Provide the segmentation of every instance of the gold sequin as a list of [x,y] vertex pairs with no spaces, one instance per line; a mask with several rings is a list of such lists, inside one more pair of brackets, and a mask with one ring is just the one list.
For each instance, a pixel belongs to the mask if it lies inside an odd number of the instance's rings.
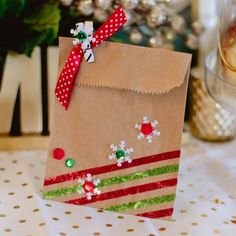
[[127,232],[134,232],[134,229],[127,229]]
[[62,236],[66,236],[66,233],[62,232],[60,232],[59,235]]
[[19,223],[25,223],[27,221],[25,220],[19,220]]
[[13,192],[9,192],[8,195],[11,195],[9,196],[16,194]]
[[59,221],[59,218],[55,217],[53,217],[51,218],[55,221]]
[[68,215],[72,213],[69,211],[65,211],[67,212],[63,212]]
[[94,235],[97,236],[102,235],[98,232],[94,232]]
[[181,232],[180,235],[184,235],[184,236],[189,234],[186,232]]
[[159,230],[160,231],[162,232],[166,230],[166,228],[164,227],[160,227]]
[[85,219],[92,219],[92,217],[90,216],[86,216]]
[[234,224],[236,224],[236,220],[232,220],[230,221]]
[[12,207],[15,209],[19,209],[21,207],[18,205]]
[[4,214],[0,214],[0,217],[6,217],[6,215]]
[[3,231],[7,232],[11,232],[12,230],[9,228],[7,228]]
[[79,225],[73,225],[72,228],[74,229],[78,229],[79,227]]
[[34,211],[32,212],[38,212],[40,210],[37,208],[32,210]]
[[39,224],[40,228],[41,226],[45,226],[47,224],[45,223],[41,223]]
[[106,227],[112,227],[112,224],[106,224]]
[[197,226],[199,224],[197,222],[193,222],[192,224],[193,226]]
[[144,223],[146,221],[141,219],[137,221],[140,223]]
[[180,210],[180,213],[186,213],[188,211],[184,210]]
[[101,209],[98,209],[97,211],[98,213],[102,213],[105,212]]
[[208,215],[206,214],[201,214],[202,217],[208,217]]
[[124,216],[117,216],[118,219],[124,219]]

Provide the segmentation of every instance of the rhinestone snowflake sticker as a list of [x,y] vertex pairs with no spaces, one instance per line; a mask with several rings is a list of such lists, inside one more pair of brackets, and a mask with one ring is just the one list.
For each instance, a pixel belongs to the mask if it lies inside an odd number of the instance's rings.
[[91,200],[93,195],[99,195],[101,192],[97,187],[100,182],[100,179],[93,179],[91,175],[92,174],[87,174],[85,179],[78,179],[78,183],[82,186],[80,190],[78,191],[80,195],[81,194],[86,194],[88,200]]
[[126,146],[125,141],[121,141],[119,145],[117,146],[113,144],[110,145],[110,147],[113,153],[110,156],[109,154],[109,159],[112,160],[116,160],[117,162],[117,166],[121,167],[124,162],[132,163],[132,159],[130,158],[130,154],[134,151],[133,148],[126,148]]
[[152,143],[152,140],[153,136],[160,136],[160,132],[161,131],[157,130],[158,123],[159,124],[157,120],[151,121],[151,123],[145,115],[143,118],[143,122],[141,123],[137,123],[135,124],[135,128],[138,129],[139,133],[138,132],[137,138],[140,140],[144,138],[146,138],[146,139],[148,143]]

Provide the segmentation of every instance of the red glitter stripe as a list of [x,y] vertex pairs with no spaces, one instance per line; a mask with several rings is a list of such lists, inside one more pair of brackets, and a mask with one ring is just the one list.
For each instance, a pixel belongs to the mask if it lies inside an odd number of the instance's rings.
[[168,208],[170,209],[166,209],[150,212],[138,214],[136,215],[138,216],[150,218],[159,218],[163,217],[170,216],[173,214],[173,208]]
[[179,158],[180,156],[180,150],[175,150],[177,151],[173,151],[154,155],[135,159],[130,163],[127,162],[123,163],[121,167],[118,167],[117,164],[113,164],[104,166],[97,167],[79,171],[62,175],[57,176],[45,179],[44,184],[44,186],[55,184],[63,182],[70,181],[75,180],[73,179],[83,178],[89,173],[94,176],[95,175],[117,171],[123,169],[131,168],[136,166],[153,163],[154,162],[162,161],[170,159]]
[[99,201],[107,200],[115,198],[122,197],[128,195],[132,195],[145,192],[154,190],[159,189],[165,188],[178,185],[177,184],[177,180],[175,177],[174,179],[170,179],[156,182],[140,185],[123,189],[116,190],[104,193],[97,195],[92,196],[92,198],[93,199],[89,200],[85,197],[71,200],[67,201],[64,202],[78,205],[83,205],[93,203]]

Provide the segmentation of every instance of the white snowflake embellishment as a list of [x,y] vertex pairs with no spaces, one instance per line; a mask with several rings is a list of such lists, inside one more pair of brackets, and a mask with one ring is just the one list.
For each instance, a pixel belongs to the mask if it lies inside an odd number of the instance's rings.
[[145,115],[143,118],[143,122],[140,124],[135,124],[135,128],[138,129],[139,133],[138,132],[137,138],[140,140],[144,138],[146,138],[146,139],[148,143],[152,143],[152,140],[153,136],[160,136],[160,132],[161,131],[157,130],[158,123],[159,124],[157,120],[151,121],[151,123]]
[[80,195],[81,194],[86,194],[88,200],[91,200],[93,195],[99,195],[101,192],[97,187],[100,182],[100,179],[93,179],[91,175],[92,174],[87,174],[85,179],[78,179],[78,183],[82,186],[80,190],[78,191]]
[[113,144],[110,145],[110,147],[113,153],[110,156],[109,154],[109,159],[112,160],[117,160],[117,166],[121,167],[124,162],[132,163],[132,160],[129,155],[133,152],[134,152],[134,149],[132,148],[126,148],[126,146],[125,141],[121,141],[119,145],[117,146]]

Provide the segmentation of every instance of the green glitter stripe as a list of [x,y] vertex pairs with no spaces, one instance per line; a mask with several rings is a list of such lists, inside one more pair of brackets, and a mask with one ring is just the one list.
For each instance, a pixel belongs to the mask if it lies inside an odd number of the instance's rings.
[[171,166],[166,166],[153,169],[149,170],[146,170],[142,172],[138,172],[131,174],[122,176],[114,177],[107,179],[101,180],[101,181],[98,187],[102,187],[111,185],[116,184],[122,183],[142,178],[150,177],[159,175],[178,171],[178,165],[169,165]]
[[[179,166],[177,165],[169,165],[171,166],[166,166],[143,171],[141,172],[137,172],[130,174],[122,176],[114,177],[101,180],[101,181],[97,187],[99,188],[112,185],[134,180],[149,177],[155,176],[168,173],[177,172]],[[50,191],[43,193],[43,198],[49,199],[62,196],[65,196],[69,194],[75,193],[82,188],[78,185],[76,186],[72,186],[67,188],[63,188]]]
[[144,200],[136,202],[132,202],[120,205],[113,206],[104,208],[106,210],[119,212],[123,212],[129,210],[137,209],[139,208],[143,208],[154,205],[171,202],[172,200],[173,202],[175,198],[175,194],[171,195],[166,195]]
[[50,191],[43,193],[43,198],[48,199],[54,198],[56,197],[65,196],[76,192],[80,190],[81,190],[82,186],[80,185],[76,185],[78,186],[72,186],[67,188],[63,188]]

